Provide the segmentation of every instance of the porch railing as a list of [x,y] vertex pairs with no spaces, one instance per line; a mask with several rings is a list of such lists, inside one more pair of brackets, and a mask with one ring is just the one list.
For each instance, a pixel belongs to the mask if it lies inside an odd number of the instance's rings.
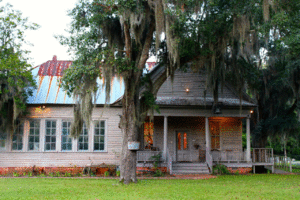
[[213,158],[209,150],[208,149],[207,147],[206,150],[206,159],[210,172],[212,172],[213,160]]
[[292,159],[290,157],[280,156],[274,156],[274,167],[278,169],[282,169],[286,171],[292,172]]
[[153,156],[155,156],[161,153],[160,151],[137,151],[137,162],[145,162],[143,163],[149,162],[153,162],[154,160],[150,158]]
[[228,150],[225,150],[221,151],[212,151],[213,161],[218,162],[238,162],[236,163],[242,162],[246,162],[246,152],[242,151],[234,151]]
[[273,149],[271,148],[253,148],[251,153],[252,157],[252,162],[255,163],[272,163],[274,162],[273,153]]

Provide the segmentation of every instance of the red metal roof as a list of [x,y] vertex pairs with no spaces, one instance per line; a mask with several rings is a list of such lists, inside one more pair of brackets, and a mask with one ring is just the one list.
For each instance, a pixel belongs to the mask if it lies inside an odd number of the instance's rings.
[[72,65],[72,61],[57,61],[57,57],[58,56],[54,55],[52,60],[47,61],[47,62],[40,65],[38,73],[39,76],[62,76],[65,69]]

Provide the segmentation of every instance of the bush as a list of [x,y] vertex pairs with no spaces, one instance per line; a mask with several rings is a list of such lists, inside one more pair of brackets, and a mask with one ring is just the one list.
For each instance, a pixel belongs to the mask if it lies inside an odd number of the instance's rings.
[[104,174],[105,177],[108,177],[110,175],[109,171],[105,171]]
[[215,171],[217,171],[217,175],[218,174],[229,174],[230,173],[226,166],[225,165],[217,164],[218,165],[214,166],[213,171],[213,173],[216,173]]

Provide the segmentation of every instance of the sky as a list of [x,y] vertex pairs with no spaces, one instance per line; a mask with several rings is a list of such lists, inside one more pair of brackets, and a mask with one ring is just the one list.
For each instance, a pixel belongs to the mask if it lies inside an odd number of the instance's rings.
[[39,24],[40,28],[34,31],[30,30],[25,32],[26,37],[24,38],[35,46],[24,46],[24,49],[32,51],[29,55],[32,59],[29,60],[29,62],[33,67],[41,64],[49,60],[52,60],[53,56],[56,55],[58,60],[72,60],[72,56],[68,55],[66,46],[62,46],[57,39],[54,38],[54,35],[67,35],[66,30],[71,21],[71,17],[67,16],[67,11],[72,9],[78,1],[78,0],[12,0],[3,0],[0,5],[5,5],[8,3],[12,5],[14,10],[18,10],[22,12],[24,17],[28,17],[28,21]]

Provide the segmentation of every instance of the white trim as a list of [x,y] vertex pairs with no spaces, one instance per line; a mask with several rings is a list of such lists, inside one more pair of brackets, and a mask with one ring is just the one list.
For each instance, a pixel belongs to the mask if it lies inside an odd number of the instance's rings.
[[[58,152],[57,145],[58,141],[57,143],[58,133],[58,127],[57,129],[59,122],[58,124],[59,118],[45,118],[44,121],[44,134],[43,139],[44,137],[44,144],[43,142],[44,147],[43,148],[44,152]],[[55,133],[56,138],[55,145],[55,150],[45,150],[45,146],[46,140],[45,142],[46,132],[46,121],[54,121],[56,122]],[[51,146],[50,147],[51,149]]]
[[62,152],[61,144],[62,140],[61,142],[62,130],[62,120],[60,117],[58,120],[57,118],[56,125],[56,151],[61,152]]
[[[108,143],[107,138],[108,140],[107,134],[108,136],[107,126],[108,128],[107,123],[107,119],[95,119],[97,120],[93,120],[93,129],[92,144],[92,152],[108,152],[107,149],[107,145]],[[98,121],[104,121],[105,125],[104,123],[105,126],[104,127],[104,150],[94,150],[94,142],[95,126],[95,122]]]
[[[41,130],[42,123],[41,125],[42,121],[41,123],[42,119],[40,118],[30,118],[26,120],[28,121],[28,129],[27,132],[28,130],[28,132],[26,140],[27,140],[26,152],[41,152],[41,140],[42,142],[41,134],[42,128]],[[30,128],[30,121],[38,121],[39,123],[39,149],[37,150],[29,150],[29,144]]]
[[72,137],[71,138],[72,142],[71,140],[72,144],[72,150],[62,150],[62,138],[63,134],[62,136],[63,123],[66,122],[70,122],[72,126],[73,120],[69,120],[60,118],[60,124],[61,122],[60,126],[59,131],[60,129],[60,135],[59,139],[60,137],[60,142],[59,147],[60,151],[58,152],[74,152],[74,142],[76,139]]

